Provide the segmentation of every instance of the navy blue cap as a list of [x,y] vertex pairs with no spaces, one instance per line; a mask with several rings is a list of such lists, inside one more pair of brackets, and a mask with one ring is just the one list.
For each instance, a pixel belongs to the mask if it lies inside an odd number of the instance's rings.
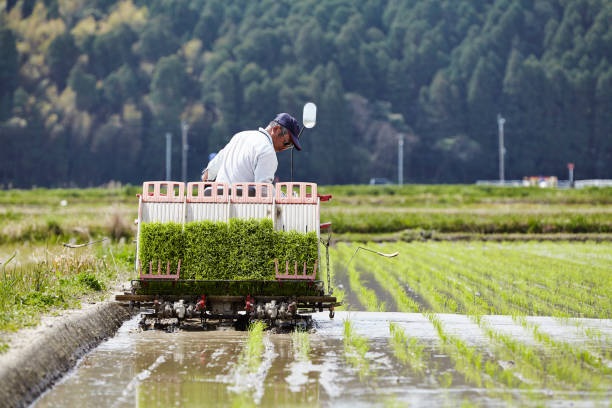
[[301,146],[298,138],[300,131],[300,127],[296,119],[287,113],[281,113],[276,116],[277,117],[273,120],[288,130],[290,134],[294,147],[299,151],[301,150]]

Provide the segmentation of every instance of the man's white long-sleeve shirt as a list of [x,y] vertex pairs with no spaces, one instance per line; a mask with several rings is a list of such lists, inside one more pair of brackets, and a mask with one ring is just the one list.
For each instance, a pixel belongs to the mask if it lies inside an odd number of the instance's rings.
[[230,183],[245,182],[253,182],[272,183],[278,165],[278,161],[271,137],[265,129],[259,127],[259,130],[242,131],[234,135],[230,141],[209,163],[207,168],[209,179],[213,179],[218,182]]

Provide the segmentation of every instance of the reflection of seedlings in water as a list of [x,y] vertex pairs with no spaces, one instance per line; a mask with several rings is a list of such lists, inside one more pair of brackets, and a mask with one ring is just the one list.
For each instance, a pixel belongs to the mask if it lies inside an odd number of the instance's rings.
[[256,321],[249,326],[248,335],[246,342],[238,358],[237,364],[230,375],[234,383],[229,389],[238,394],[232,405],[241,407],[245,406],[244,401],[248,401],[253,400],[254,404],[259,405],[264,393],[266,375],[271,365],[272,360],[274,356],[267,344],[264,344],[264,337],[265,323],[260,321]]
[[482,373],[482,355],[473,347],[469,346],[459,338],[445,334],[440,317],[433,313],[425,313],[424,315],[428,318],[435,328],[442,343],[442,350],[449,355],[455,365],[455,369],[464,376],[465,380],[481,387],[483,382]]
[[485,370],[489,375],[496,378],[505,384],[510,387],[543,387],[545,382],[546,374],[541,360],[534,348],[508,335],[495,331],[481,319],[480,326],[491,340],[503,346],[504,350],[499,351],[510,358],[503,361],[499,361],[497,365],[486,364]]
[[423,359],[423,354],[424,346],[418,342],[417,337],[409,337],[402,328],[401,328],[395,323],[391,322],[389,325],[391,336],[391,343],[395,357],[402,363],[410,366],[415,373],[422,373],[425,366]]
[[449,371],[447,371],[443,373],[437,378],[442,389],[443,388],[448,388],[452,385],[453,377],[452,373]]
[[293,346],[293,350],[294,354],[296,360],[301,361],[308,361],[311,348],[309,339],[309,335],[307,332],[297,331],[292,332],[291,337]]
[[253,400],[252,396],[247,393],[244,392],[242,393],[237,394],[232,398],[231,403],[231,407],[234,408],[253,408],[257,406],[257,404]]
[[525,316],[519,316],[514,318],[525,328],[530,330],[537,341],[545,345],[548,350],[555,350],[553,354],[548,353],[544,360],[544,371],[548,374],[565,383],[565,385],[557,385],[564,389],[568,386],[577,390],[589,390],[596,391],[609,389],[610,382],[605,378],[612,374],[612,369],[600,356],[596,356],[584,348],[579,349],[573,345],[567,342],[562,342],[554,340],[551,336],[543,332],[537,324],[529,323]]
[[369,374],[369,363],[365,356],[369,349],[369,345],[367,339],[356,334],[353,326],[351,320],[344,320],[344,354],[345,358],[353,367],[358,369],[360,379],[362,379]]

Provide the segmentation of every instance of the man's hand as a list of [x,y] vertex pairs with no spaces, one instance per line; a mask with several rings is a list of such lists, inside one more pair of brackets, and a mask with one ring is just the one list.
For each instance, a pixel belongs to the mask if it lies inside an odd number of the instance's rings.
[[202,174],[202,181],[204,182],[208,181],[208,171],[206,168]]

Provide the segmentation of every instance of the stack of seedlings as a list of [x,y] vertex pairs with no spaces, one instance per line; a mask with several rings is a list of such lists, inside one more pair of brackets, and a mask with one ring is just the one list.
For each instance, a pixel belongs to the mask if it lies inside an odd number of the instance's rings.
[[316,232],[302,233],[291,231],[275,231],[271,219],[252,220],[232,219],[228,222],[199,221],[187,223],[183,225],[178,223],[146,223],[141,226],[139,246],[139,262],[145,271],[151,263],[155,271],[160,263],[164,274],[169,261],[171,271],[176,271],[180,260],[180,279],[209,280],[275,280],[275,259],[279,261],[279,272],[285,273],[286,261],[292,274],[297,261],[299,275],[303,272],[304,262],[307,266],[307,272],[311,273],[318,258],[318,241]]

